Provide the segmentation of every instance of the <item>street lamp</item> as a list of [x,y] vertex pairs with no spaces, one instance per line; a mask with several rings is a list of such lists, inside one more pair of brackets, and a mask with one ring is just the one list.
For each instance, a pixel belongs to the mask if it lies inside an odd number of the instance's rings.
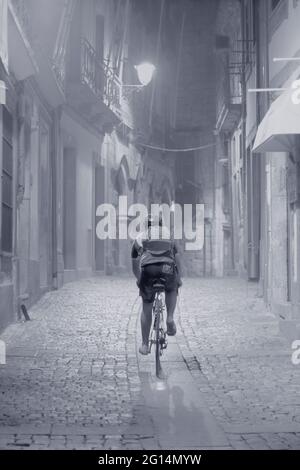
[[143,88],[149,84],[152,80],[156,67],[152,64],[147,62],[143,62],[143,63],[134,66],[137,72],[138,79],[140,83],[140,84],[129,84],[122,85],[122,88],[130,88],[132,91]]
[[153,64],[146,62],[144,62],[140,64],[135,66],[135,68],[137,72],[138,78],[142,86],[147,86],[151,81],[156,68]]

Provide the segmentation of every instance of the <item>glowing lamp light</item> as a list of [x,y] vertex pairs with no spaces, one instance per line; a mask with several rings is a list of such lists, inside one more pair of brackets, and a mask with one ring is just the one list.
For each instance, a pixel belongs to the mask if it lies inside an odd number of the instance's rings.
[[156,68],[155,67],[154,65],[150,63],[145,62],[135,66],[136,72],[137,70],[138,79],[142,86],[147,86],[151,81]]

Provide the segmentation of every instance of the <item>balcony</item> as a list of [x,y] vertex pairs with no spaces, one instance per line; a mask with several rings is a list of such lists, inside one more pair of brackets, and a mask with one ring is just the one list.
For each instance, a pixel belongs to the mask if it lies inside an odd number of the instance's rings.
[[81,50],[81,77],[82,83],[87,85],[94,95],[102,100],[104,93],[105,75],[105,71],[103,65],[97,60],[96,51],[86,39],[82,39]]
[[241,76],[238,68],[231,69],[229,66],[229,60],[227,55],[224,60],[219,63],[220,70],[218,72],[219,82],[217,92],[217,112],[216,131],[221,132],[229,133],[234,130],[241,116],[242,106],[242,95],[240,85]]
[[66,66],[67,46],[68,40],[69,40],[71,24],[74,16],[75,4],[74,0],[65,0],[63,7],[59,4],[60,10],[60,14],[56,16],[60,17],[60,24],[56,38],[54,50],[51,60],[51,67],[56,79],[58,85],[63,93],[65,93]]
[[70,105],[85,116],[85,117],[92,125],[106,129],[126,120],[126,114],[124,105],[126,100],[123,96],[122,91],[122,84],[111,69],[109,68],[98,59],[96,51],[86,38],[82,38],[80,46],[81,51],[80,56],[74,52],[71,56],[69,71],[69,78],[67,82],[67,99]]

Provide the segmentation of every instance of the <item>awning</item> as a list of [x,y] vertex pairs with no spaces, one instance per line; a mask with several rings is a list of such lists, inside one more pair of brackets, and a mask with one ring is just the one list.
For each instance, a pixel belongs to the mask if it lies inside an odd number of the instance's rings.
[[252,151],[257,153],[264,152],[289,152],[295,146],[295,137],[300,134],[300,104],[295,104],[292,99],[293,93],[297,92],[293,89],[288,89],[278,98],[273,102],[258,128],[254,144]]

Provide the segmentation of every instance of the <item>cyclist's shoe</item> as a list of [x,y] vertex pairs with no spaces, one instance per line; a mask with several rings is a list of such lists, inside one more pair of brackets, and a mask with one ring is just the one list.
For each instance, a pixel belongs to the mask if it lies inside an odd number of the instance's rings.
[[167,322],[167,335],[170,336],[175,336],[177,331],[175,322],[174,321],[174,320],[170,322]]
[[143,343],[139,348],[139,350],[140,354],[144,355],[148,355],[149,353],[149,347],[148,345]]

